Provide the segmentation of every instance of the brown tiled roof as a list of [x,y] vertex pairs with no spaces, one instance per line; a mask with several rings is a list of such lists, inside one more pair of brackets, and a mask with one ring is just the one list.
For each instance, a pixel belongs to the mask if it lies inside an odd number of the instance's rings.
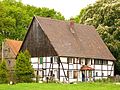
[[78,24],[74,24],[75,33],[73,34],[69,29],[69,22],[59,20],[55,20],[48,18],[39,17],[35,17],[38,21],[42,29],[49,39],[55,50],[58,54],[60,56],[65,56],[78,57],[93,58],[98,59],[115,60],[115,59],[105,44],[102,40],[97,32],[93,26]]
[[11,50],[12,50],[15,55],[17,55],[22,44],[22,41],[13,40],[9,39],[5,39],[5,41],[9,46]]

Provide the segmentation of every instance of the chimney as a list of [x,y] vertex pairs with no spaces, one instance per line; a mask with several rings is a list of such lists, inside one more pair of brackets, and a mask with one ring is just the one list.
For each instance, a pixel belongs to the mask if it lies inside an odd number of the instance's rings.
[[73,33],[75,33],[74,28],[74,19],[72,17],[70,20],[70,24],[69,28],[70,26],[70,31]]

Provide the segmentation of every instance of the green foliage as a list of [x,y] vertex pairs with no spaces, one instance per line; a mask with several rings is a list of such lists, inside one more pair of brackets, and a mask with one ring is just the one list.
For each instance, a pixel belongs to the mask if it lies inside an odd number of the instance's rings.
[[8,81],[8,73],[5,60],[3,60],[0,65],[0,84],[3,83],[7,83]]
[[104,83],[111,83],[109,82],[114,83],[116,82],[113,77],[111,77],[107,78],[99,79],[95,80],[95,82]]
[[57,12],[53,9],[45,8],[39,8],[32,6],[28,5],[24,5],[20,0],[19,1],[13,0],[0,0],[0,45],[1,47],[1,42],[2,42],[4,38],[9,38],[19,40],[23,40],[25,35],[27,31],[27,29],[34,15],[35,16],[50,17],[56,19],[64,20],[64,17],[60,14],[62,13]]
[[83,24],[86,24],[95,26],[96,29],[108,47],[114,56],[117,60],[115,63],[115,74],[120,74],[120,68],[119,70],[120,66],[120,0],[97,0],[95,4],[87,6],[87,7],[82,9],[80,13],[81,14],[75,17],[76,22],[79,22]]
[[30,60],[30,55],[28,51],[27,50],[24,52],[20,52],[16,60],[15,73],[17,82],[32,82],[32,78],[34,77],[34,69],[32,67]]

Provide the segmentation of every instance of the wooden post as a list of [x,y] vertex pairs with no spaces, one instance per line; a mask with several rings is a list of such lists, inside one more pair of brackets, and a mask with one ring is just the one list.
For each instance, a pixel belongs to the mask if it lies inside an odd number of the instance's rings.
[[38,84],[39,80],[39,60],[40,58],[38,56],[38,65],[37,74],[36,81]]
[[58,57],[58,78],[60,82],[60,57]]
[[51,79],[53,80],[54,75],[53,74],[53,57],[51,57],[51,62],[52,68],[51,66],[52,71],[50,71],[51,73]]
[[64,75],[66,79],[67,82],[67,77],[65,73],[63,65],[61,61],[60,59],[60,61],[63,71]]
[[87,70],[85,70],[85,81],[87,81]]
[[45,57],[45,74],[47,78],[47,57]]
[[108,62],[107,64],[107,77],[108,75]]
[[[101,77],[103,80],[103,63],[101,65]],[[103,60],[101,61],[103,62]]]
[[78,76],[79,72],[78,67],[79,59],[78,57],[76,62],[77,66],[77,83],[78,81]]
[[95,80],[95,58],[94,60],[94,66],[93,77],[94,82]]
[[[43,82],[44,74],[43,63],[43,56],[42,58],[42,80]],[[41,62],[41,61],[40,60],[40,62]]]
[[69,58],[67,58],[68,62],[67,60],[68,64],[68,84],[69,82]]
[[49,77],[51,66],[51,62],[50,65],[48,75]]
[[52,59],[52,63],[51,61],[52,65],[52,79],[53,77],[53,57],[51,57]]

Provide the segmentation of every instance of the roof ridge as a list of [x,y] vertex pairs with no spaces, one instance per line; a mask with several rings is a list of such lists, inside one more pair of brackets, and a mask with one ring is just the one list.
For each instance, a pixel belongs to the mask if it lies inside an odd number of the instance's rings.
[[[65,22],[66,23],[70,23],[70,21],[64,20],[55,19],[50,17],[45,17],[37,16],[33,16],[38,19],[38,18],[43,19],[51,20],[56,21]],[[78,23],[75,22],[74,24],[76,25],[80,25],[92,27],[94,28],[94,26],[92,25],[90,25]]]

